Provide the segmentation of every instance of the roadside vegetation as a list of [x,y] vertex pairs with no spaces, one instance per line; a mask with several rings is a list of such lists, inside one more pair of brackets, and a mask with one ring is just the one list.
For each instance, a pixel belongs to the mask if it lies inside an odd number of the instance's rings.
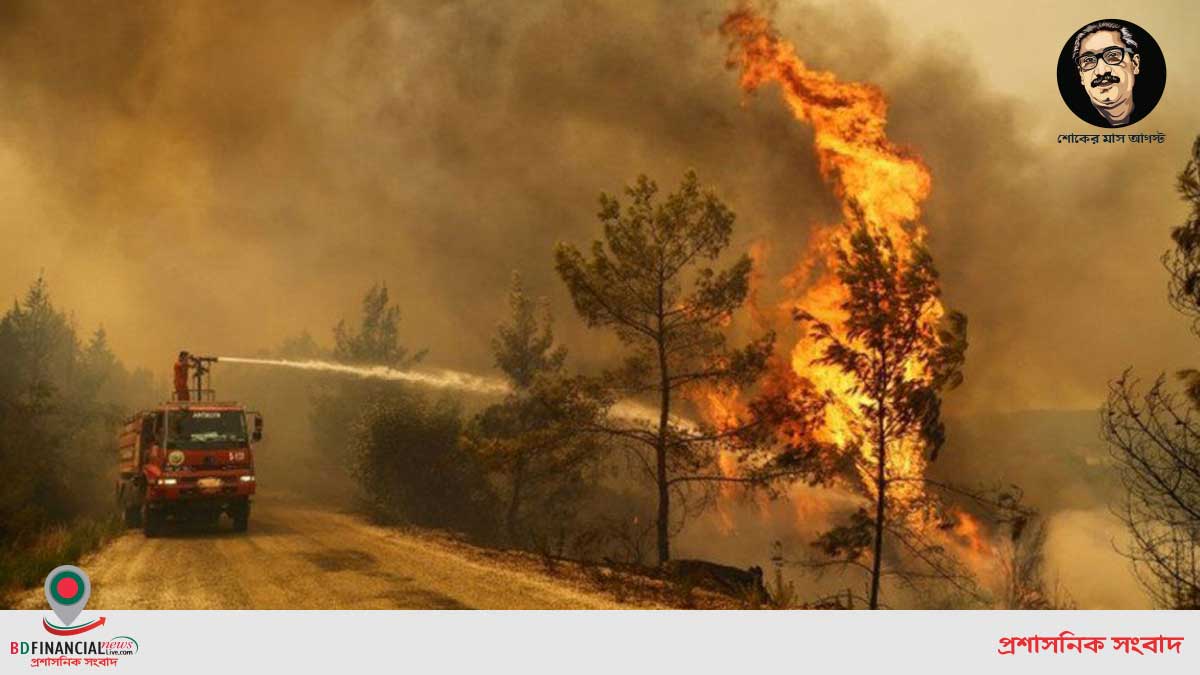
[[53,304],[47,283],[39,277],[0,319],[0,473],[5,479],[0,495],[0,596],[18,587],[39,583],[49,569],[61,564],[74,563],[118,530],[112,511],[115,473],[115,435],[122,418],[132,407],[152,400],[154,392],[149,372],[127,370],[111,352],[103,327],[82,338],[71,316]]

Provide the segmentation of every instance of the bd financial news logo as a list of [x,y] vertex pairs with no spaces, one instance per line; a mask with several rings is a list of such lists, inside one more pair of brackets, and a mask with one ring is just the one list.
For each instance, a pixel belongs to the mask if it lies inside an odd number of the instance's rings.
[[92,588],[88,574],[78,567],[70,565],[56,567],[47,575],[44,585],[46,599],[61,625],[43,617],[42,628],[57,639],[14,641],[10,643],[10,655],[30,657],[30,667],[53,666],[117,666],[120,656],[129,656],[137,653],[139,645],[133,637],[122,635],[99,641],[89,634],[106,624],[105,616],[76,623],[90,597]]

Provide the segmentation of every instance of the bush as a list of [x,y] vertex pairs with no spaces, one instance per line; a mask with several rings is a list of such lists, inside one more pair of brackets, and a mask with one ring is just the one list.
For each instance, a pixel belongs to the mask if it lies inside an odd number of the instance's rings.
[[431,402],[417,393],[405,390],[396,390],[376,398],[363,412],[354,427],[351,447],[354,461],[354,472],[376,514],[386,518],[423,526],[456,530],[477,539],[494,540],[497,529],[497,501],[490,489],[478,456],[466,449],[461,441],[463,427],[462,412],[457,402],[447,399]]

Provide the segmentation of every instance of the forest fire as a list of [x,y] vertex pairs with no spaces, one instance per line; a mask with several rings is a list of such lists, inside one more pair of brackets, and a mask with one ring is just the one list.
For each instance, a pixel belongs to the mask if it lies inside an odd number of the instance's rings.
[[[918,157],[892,143],[886,135],[887,103],[882,91],[872,84],[841,81],[833,73],[809,69],[796,54],[794,46],[779,36],[768,19],[745,7],[729,14],[721,25],[721,34],[731,42],[728,65],[740,70],[740,86],[748,94],[772,82],[778,85],[794,117],[812,127],[819,169],[842,204],[842,222],[815,226],[801,262],[782,283],[790,296],[784,303],[786,310],[802,309],[845,334],[841,305],[848,295],[833,269],[838,249],[847,245],[849,235],[859,222],[888,235],[901,255],[924,240],[925,230],[917,221],[931,188],[931,174]],[[843,402],[860,399],[853,381],[836,367],[814,363],[819,357],[819,345],[803,339],[791,349],[790,366],[797,376],[814,384],[818,391],[835,393]],[[817,431],[818,439],[842,447],[855,433],[843,406],[830,406],[825,409],[824,426]],[[917,448],[889,454],[888,470],[897,476],[922,476],[926,460]],[[924,321],[936,326],[945,313],[940,303],[928,305]],[[895,498],[914,497],[920,488],[913,483],[896,486]],[[920,362],[906,364],[912,370],[922,369]]]
[[[713,631],[704,641],[755,646],[736,657],[790,666],[880,642],[840,624],[909,621],[856,610],[1012,610],[1083,609],[1200,609],[1200,365],[1200,142],[1190,114],[1200,95],[1179,76],[1200,68],[1184,1],[1101,19],[1083,2],[948,11],[936,3],[748,0],[452,3],[322,1],[283,14],[271,3],[17,2],[0,23],[4,202],[0,360],[0,605],[44,610],[46,573],[57,562],[83,562],[104,607],[183,610],[712,609],[855,610],[804,617],[818,632]],[[967,634],[944,649],[873,649],[894,667],[895,652],[927,665],[989,656],[988,645]],[[650,634],[638,648],[667,664],[697,655]],[[1035,17],[1013,42],[1000,39],[1012,16]],[[1033,634],[1009,624],[980,638]],[[608,648],[613,671],[630,660]]]

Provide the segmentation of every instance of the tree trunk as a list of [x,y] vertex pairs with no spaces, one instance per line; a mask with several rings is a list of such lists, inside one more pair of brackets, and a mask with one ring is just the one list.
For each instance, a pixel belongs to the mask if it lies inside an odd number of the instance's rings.
[[519,513],[521,494],[526,466],[525,457],[523,451],[519,451],[514,468],[512,492],[506,518],[506,526],[508,538],[510,545],[517,546],[517,522]]
[[661,438],[657,450],[657,480],[658,494],[657,537],[658,561],[660,566],[670,560],[669,535],[669,488],[666,475],[666,451],[665,444]]
[[670,402],[670,384],[668,372],[665,338],[663,334],[663,282],[660,274],[660,282],[658,290],[658,350],[661,394],[659,427],[656,446],[656,479],[658,491],[657,534],[658,561],[660,566],[670,560],[669,531],[670,518],[668,473],[667,468],[667,445],[669,426]]
[[670,560],[669,535],[669,488],[667,468],[667,441],[669,420],[670,394],[666,373],[665,351],[660,348],[660,358],[662,381],[660,420],[656,450],[656,479],[658,491],[657,535],[658,561],[660,565]]
[[877,447],[878,464],[876,478],[877,495],[876,500],[875,531],[869,604],[869,609],[873,610],[878,609],[878,598],[881,576],[881,562],[886,503],[886,404],[882,395],[879,400]]
[[875,523],[875,535],[874,539],[870,597],[869,602],[869,609],[878,609],[878,597],[881,573],[881,559],[886,501],[884,472],[885,468],[884,462],[885,452],[882,443],[879,450],[880,460],[876,480],[877,493]]

